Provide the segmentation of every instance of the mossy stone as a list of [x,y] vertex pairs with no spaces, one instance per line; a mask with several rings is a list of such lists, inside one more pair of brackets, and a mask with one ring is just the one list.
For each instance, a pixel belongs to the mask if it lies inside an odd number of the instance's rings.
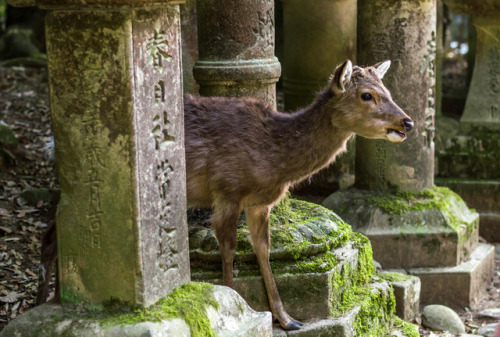
[[455,193],[448,189],[440,187],[434,187],[416,192],[387,193],[376,191],[369,191],[352,189],[336,192],[324,200],[323,205],[337,212],[352,225],[354,230],[364,233],[370,238],[376,260],[386,269],[447,266],[457,265],[468,258],[477,245],[479,221],[479,215],[473,210],[469,209],[461,198]]

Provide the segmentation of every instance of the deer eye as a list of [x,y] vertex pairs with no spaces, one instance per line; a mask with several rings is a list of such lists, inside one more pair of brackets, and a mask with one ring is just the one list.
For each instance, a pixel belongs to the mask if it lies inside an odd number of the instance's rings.
[[372,100],[372,95],[369,93],[363,93],[362,95],[361,93],[361,97],[364,101],[368,101]]

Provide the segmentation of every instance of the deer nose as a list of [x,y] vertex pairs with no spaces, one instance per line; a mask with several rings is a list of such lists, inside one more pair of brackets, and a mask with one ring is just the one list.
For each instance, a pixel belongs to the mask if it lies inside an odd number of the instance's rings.
[[403,121],[403,126],[404,124],[405,131],[411,131],[411,130],[414,126],[414,124],[412,120],[408,118],[405,118]]

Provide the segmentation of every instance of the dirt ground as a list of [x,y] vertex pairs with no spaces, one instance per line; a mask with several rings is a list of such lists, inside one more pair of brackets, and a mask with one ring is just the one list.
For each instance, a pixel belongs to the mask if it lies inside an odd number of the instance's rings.
[[[17,148],[10,149],[5,163],[0,166],[0,330],[11,320],[34,306],[37,290],[37,284],[41,239],[44,232],[54,221],[51,215],[50,192],[58,188],[55,170],[55,162],[48,157],[44,148],[51,135],[46,69],[19,68],[0,68],[0,119],[12,128],[19,142]],[[478,327],[494,321],[480,317],[478,313],[485,308],[500,307],[500,245],[497,250],[495,276],[488,290],[488,295],[481,303],[478,308],[461,310],[460,314],[467,326],[469,333],[475,331]],[[42,189],[37,198],[29,195],[22,198],[22,192],[33,189]],[[422,335],[430,335],[430,331],[421,329]],[[28,203],[25,198],[30,199]]]

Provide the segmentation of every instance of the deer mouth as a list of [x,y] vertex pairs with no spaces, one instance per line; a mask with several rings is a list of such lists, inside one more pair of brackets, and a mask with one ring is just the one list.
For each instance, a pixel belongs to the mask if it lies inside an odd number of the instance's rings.
[[395,129],[387,129],[386,138],[388,140],[391,142],[401,142],[406,139],[406,135],[405,133]]

